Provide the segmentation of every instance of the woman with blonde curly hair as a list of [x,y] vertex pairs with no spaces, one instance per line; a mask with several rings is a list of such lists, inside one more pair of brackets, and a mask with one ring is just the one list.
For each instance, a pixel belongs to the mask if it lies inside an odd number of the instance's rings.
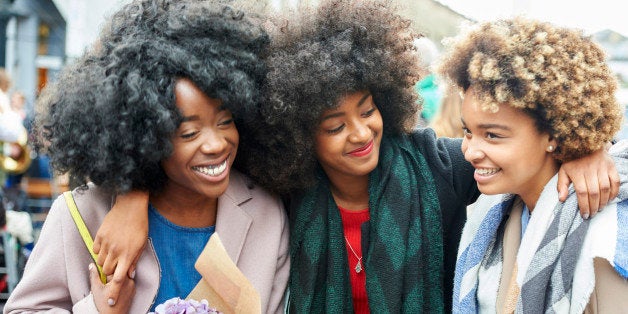
[[579,31],[523,18],[515,18],[480,24],[455,38],[440,67],[441,73],[464,91],[462,114],[464,133],[462,148],[466,159],[476,169],[474,175],[479,189],[482,193],[464,229],[458,255],[455,278],[453,309],[455,313],[569,313],[622,312],[628,308],[628,267],[628,231],[624,230],[628,219],[628,153],[623,143],[611,150],[621,178],[619,197],[615,199],[591,220],[583,220],[577,215],[578,207],[575,195],[570,195],[564,203],[559,201],[556,189],[557,173],[561,163],[579,158],[602,147],[619,129],[622,118],[622,112],[615,98],[616,82],[606,63],[602,49]]

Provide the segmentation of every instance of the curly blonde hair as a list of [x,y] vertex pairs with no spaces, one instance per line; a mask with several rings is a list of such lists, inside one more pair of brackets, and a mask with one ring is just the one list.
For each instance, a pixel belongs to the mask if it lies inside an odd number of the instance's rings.
[[448,50],[438,67],[438,72],[464,91],[472,85],[483,110],[496,112],[500,105],[508,105],[524,111],[533,118],[539,131],[549,133],[559,144],[553,155],[556,159],[562,161],[577,159],[601,148],[619,130],[622,118],[622,112],[615,96],[617,85],[614,76],[606,64],[604,51],[580,30],[558,27],[549,23],[518,17],[511,19],[481,23],[468,29],[446,43]]

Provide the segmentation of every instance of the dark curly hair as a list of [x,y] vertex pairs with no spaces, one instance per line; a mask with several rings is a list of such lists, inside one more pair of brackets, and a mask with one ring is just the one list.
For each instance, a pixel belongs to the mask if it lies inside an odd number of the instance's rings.
[[566,161],[577,159],[603,147],[619,129],[622,121],[622,112],[615,96],[617,85],[615,78],[606,63],[606,57],[603,49],[578,30],[555,26],[549,23],[518,17],[512,19],[481,23],[471,27],[449,41],[449,51],[443,58],[439,68],[440,74],[465,91],[472,86],[484,110],[496,112],[502,104],[522,110],[534,119],[538,130],[549,134],[557,140],[558,146],[553,155],[557,160]]
[[181,116],[175,104],[174,85],[178,78],[187,78],[210,97],[220,99],[234,115],[242,139],[240,146],[246,146],[249,130],[245,123],[256,109],[266,71],[260,55],[269,43],[269,37],[262,27],[258,16],[246,15],[229,1],[173,0],[137,0],[125,6],[113,16],[102,32],[95,46],[73,64],[64,69],[55,83],[47,86],[38,102],[40,113],[37,124],[51,158],[52,167],[59,172],[68,172],[81,186],[89,181],[115,192],[123,192],[133,189],[153,191],[159,190],[167,180],[159,162],[172,154],[171,138],[181,121]]
[[411,22],[397,14],[391,1],[366,0],[362,1],[330,0],[324,1],[316,8],[300,9],[299,13],[291,12],[289,18],[275,17],[275,30],[271,32],[272,42],[267,58],[268,73],[256,133],[256,146],[246,154],[252,156],[262,156],[264,162],[258,163],[259,159],[247,164],[248,173],[262,184],[276,191],[283,193],[308,186],[314,182],[317,164],[314,146],[314,138],[321,114],[326,110],[337,107],[339,98],[349,93],[364,90],[370,91],[377,106],[383,116],[385,134],[407,132],[414,126],[419,106],[413,85],[419,78],[419,60],[412,41],[419,36],[411,29]]

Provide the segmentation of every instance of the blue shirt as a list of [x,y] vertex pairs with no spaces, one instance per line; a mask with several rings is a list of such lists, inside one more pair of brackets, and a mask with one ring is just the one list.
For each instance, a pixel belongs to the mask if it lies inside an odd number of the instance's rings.
[[525,204],[524,203],[522,211],[521,224],[521,237],[522,239],[524,235],[531,216],[531,214],[529,210]]
[[148,235],[151,239],[158,259],[161,273],[160,285],[158,291],[155,301],[151,310],[156,306],[174,297],[179,297],[183,299],[188,295],[200,280],[201,276],[194,267],[195,262],[207,243],[210,237],[215,232],[215,226],[200,228],[193,228],[183,227],[173,224],[160,214],[157,211],[152,205],[149,205],[149,230]]

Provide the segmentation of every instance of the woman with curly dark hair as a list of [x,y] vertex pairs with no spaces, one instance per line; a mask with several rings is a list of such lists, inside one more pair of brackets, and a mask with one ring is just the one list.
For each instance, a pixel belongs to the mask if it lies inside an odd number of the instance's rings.
[[[260,102],[259,118],[251,122],[253,144],[241,149],[243,167],[256,181],[286,196],[291,224],[291,253],[290,310],[296,313],[356,312],[395,313],[444,312],[450,301],[457,246],[466,215],[466,205],[474,201],[479,193],[473,179],[473,169],[460,151],[461,140],[437,139],[430,129],[412,130],[418,107],[413,87],[421,71],[413,45],[415,36],[409,21],[396,13],[390,1],[363,1],[327,0],[317,8],[306,9],[279,23],[266,60],[269,72],[264,87],[264,101]],[[606,156],[600,153],[596,157],[608,186]],[[584,168],[573,162],[577,177],[583,177]],[[114,247],[129,247],[120,239]],[[121,249],[123,258],[133,250]],[[591,178],[597,183],[597,168]],[[585,180],[578,183],[586,187]]]
[[463,232],[456,271],[453,308],[453,313],[598,313],[620,313],[628,310],[628,259],[628,231],[624,230],[628,222],[628,142],[618,144],[610,150],[621,178],[620,194],[592,219],[584,220],[577,215],[578,209],[575,195],[571,195],[565,202],[559,202],[555,188],[560,162],[576,159],[599,149],[620,129],[623,113],[615,97],[617,83],[607,64],[604,51],[581,31],[557,26],[544,22],[519,17],[477,24],[455,38],[439,70],[465,93],[461,113],[465,134],[462,145],[465,158],[474,166],[478,189],[483,193],[476,203]]
[[[22,278],[4,308],[5,313],[43,311],[84,313],[101,312],[145,313],[172,297],[184,298],[204,281],[194,265],[209,239],[218,234],[229,256],[259,294],[261,310],[266,313],[283,312],[289,267],[287,218],[280,200],[231,167],[234,162],[238,148],[247,145],[247,120],[257,105],[265,68],[259,55],[269,42],[268,36],[255,18],[224,2],[188,0],[136,0],[126,5],[112,17],[95,46],[71,66],[64,69],[55,83],[47,86],[38,104],[44,109],[37,118],[55,170],[69,173],[82,186],[54,202]],[[139,257],[137,271],[127,279],[114,283],[121,286],[120,298],[113,300],[108,296],[113,283],[102,284],[95,266],[91,256],[70,212],[73,197],[88,231],[95,232],[112,206],[116,195],[133,189],[149,191],[148,221],[150,242]]]
[[244,156],[264,156],[264,163],[248,162],[247,169],[255,179],[282,192],[290,192],[291,250],[290,308],[296,313],[325,312],[428,313],[448,311],[458,241],[466,216],[466,206],[474,201],[478,194],[471,167],[460,151],[460,140],[437,139],[430,129],[411,130],[417,116],[416,96],[413,87],[420,72],[412,42],[416,35],[410,28],[410,22],[396,13],[389,1],[324,1],[314,13],[306,11],[284,23],[280,23],[267,60],[269,69],[261,111],[262,120],[255,135],[258,145]]

